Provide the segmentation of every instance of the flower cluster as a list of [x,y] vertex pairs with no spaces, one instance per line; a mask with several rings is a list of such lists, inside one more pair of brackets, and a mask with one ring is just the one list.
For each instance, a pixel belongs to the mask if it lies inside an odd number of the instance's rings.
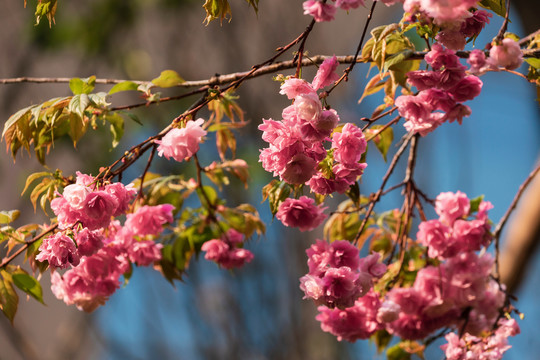
[[445,337],[448,343],[441,346],[448,360],[464,360],[468,359],[491,360],[497,360],[502,359],[504,353],[511,347],[508,343],[508,337],[518,335],[520,331],[518,324],[514,319],[501,319],[498,323],[498,327],[491,336],[484,338],[480,338],[466,333],[461,339],[456,333],[448,333]]
[[516,69],[523,63],[523,56],[518,43],[512,39],[508,38],[504,38],[499,44],[495,43],[491,48],[489,52],[489,58],[487,58],[484,52],[477,49],[472,51],[467,62],[471,65],[469,72],[479,75],[484,73],[487,71],[498,71],[500,67],[510,70]]
[[428,256],[432,258],[437,258],[441,260],[453,257],[460,253],[473,251],[477,251],[488,245],[491,239],[491,235],[489,231],[490,227],[487,217],[487,211],[493,207],[490,202],[482,201],[479,205],[478,212],[474,220],[466,220],[469,214],[470,208],[470,202],[466,195],[459,191],[455,193],[448,192],[442,193],[437,197],[435,209],[440,219],[425,221],[419,225],[419,231],[417,235],[417,239],[420,243],[428,248]]
[[381,328],[377,321],[377,313],[381,305],[377,294],[372,290],[373,280],[382,276],[386,271],[386,265],[378,262],[380,255],[375,253],[364,258],[359,258],[359,249],[346,240],[335,241],[330,244],[320,239],[306,251],[308,258],[309,273],[300,279],[300,287],[305,293],[305,298],[310,298],[320,305],[318,309],[320,314],[315,318],[320,321],[322,329],[337,336],[338,340],[345,339],[350,341],[371,336],[377,329]]
[[201,138],[208,133],[200,127],[204,124],[204,119],[198,119],[194,121],[187,121],[184,128],[173,128],[160,140],[153,141],[158,144],[158,155],[166,157],[167,159],[172,158],[177,161],[181,162],[189,158],[199,150],[199,143],[201,142]]
[[357,298],[365,295],[372,288],[373,278],[380,278],[386,272],[386,266],[378,262],[380,255],[376,253],[361,259],[357,248],[346,240],[335,241],[330,244],[322,240],[317,240],[306,252],[308,256],[309,273],[300,279],[300,287],[305,293],[305,298],[311,298],[319,304],[323,304],[329,307],[336,307],[345,308],[353,305]]
[[[448,48],[455,50],[463,50],[468,40],[476,37],[489,22],[489,18],[493,15],[483,10],[478,10],[474,8],[478,5],[478,0],[449,0],[445,1],[429,0],[401,0],[404,10],[409,15],[408,19],[412,22],[419,20],[424,24],[435,24],[440,30],[436,36],[436,40]],[[395,4],[399,0],[381,0],[388,6]]]
[[309,273],[299,279],[306,298],[313,299],[319,306],[316,319],[320,321],[322,329],[333,334],[340,340],[353,341],[370,337],[378,330],[384,330],[405,340],[417,340],[425,338],[440,328],[459,328],[467,334],[461,340],[454,334],[447,335],[448,344],[444,348],[449,359],[470,359],[464,354],[489,353],[497,360],[508,347],[506,338],[520,331],[514,320],[500,321],[501,310],[505,303],[504,289],[490,275],[495,261],[489,253],[476,253],[489,245],[491,238],[487,213],[492,207],[491,203],[477,199],[470,201],[464,193],[442,193],[436,198],[435,209],[440,219],[422,222],[419,227],[418,243],[427,247],[427,264],[417,268],[414,280],[399,280],[386,292],[388,282],[397,280],[385,275],[387,266],[379,262],[380,255],[376,253],[359,259],[359,250],[347,241],[336,241],[330,244],[320,239],[307,250]]
[[327,217],[323,212],[326,208],[321,205],[318,206],[314,205],[314,200],[306,196],[302,196],[298,199],[294,199],[288,198],[281,203],[276,216],[285,226],[298,227],[300,231],[308,231],[313,229],[320,225]]
[[409,132],[419,133],[423,136],[432,131],[446,121],[452,122],[456,120],[461,124],[463,117],[471,115],[471,108],[461,103],[471,100],[480,94],[482,86],[482,81],[474,75],[467,75],[465,71],[466,67],[460,64],[459,60],[454,51],[444,48],[438,42],[432,46],[432,50],[426,54],[425,59],[434,71],[420,70],[408,72],[408,82],[419,90],[418,95],[403,95],[398,97],[395,102],[401,116],[407,120],[404,125]]
[[242,266],[253,259],[253,254],[249,251],[239,246],[243,244],[243,235],[237,231],[231,228],[219,239],[213,239],[206,242],[202,245],[201,250],[206,252],[205,255],[205,259],[215,262],[224,268],[229,269]]
[[52,289],[54,294],[69,305],[74,304],[81,310],[92,311],[99,305],[103,305],[108,298],[119,286],[119,277],[129,271],[132,265],[147,266],[161,259],[161,244],[156,244],[151,238],[161,233],[164,224],[173,222],[172,205],[144,206],[139,208],[133,213],[127,215],[124,225],[114,218],[126,213],[136,193],[135,188],[117,183],[97,187],[95,179],[88,175],[77,173],[77,180],[75,184],[66,186],[64,193],[51,202],[53,210],[57,216],[60,231],[44,239],[39,249],[40,253],[35,258],[39,261],[47,261],[51,269],[73,267],[62,275],[57,272],[52,273]]
[[348,10],[357,8],[360,6],[364,6],[364,0],[332,0],[333,4],[324,3],[318,0],[308,0],[303,2],[304,15],[309,15],[313,17],[316,22],[332,21],[338,8],[348,11]]
[[[263,168],[291,184],[308,184],[315,193],[322,194],[329,194],[335,192],[344,193],[360,176],[367,165],[359,162],[362,154],[366,151],[366,141],[362,132],[355,125],[348,123],[339,131],[334,131],[339,121],[337,113],[333,110],[324,110],[322,106],[316,91],[334,82],[337,78],[335,71],[338,64],[335,56],[324,61],[311,84],[304,80],[295,78],[289,78],[282,84],[280,93],[285,95],[290,99],[294,99],[294,103],[282,111],[283,120],[279,121],[263,119],[263,124],[258,127],[263,133],[262,139],[269,143],[269,147],[261,150],[260,158]],[[322,143],[331,140],[331,150],[327,152]],[[326,169],[320,169],[319,164],[324,159],[326,164]]]
[[475,252],[487,246],[491,238],[487,212],[492,206],[490,202],[480,201],[476,215],[472,220],[466,220],[471,214],[471,202],[466,195],[459,191],[455,193],[442,193],[437,197],[435,209],[440,219],[427,221],[420,223],[417,238],[420,244],[427,246],[427,255],[442,262],[437,266],[427,266],[419,270],[412,286],[407,288],[394,288],[387,293],[388,299],[398,305],[401,310],[397,319],[388,324],[387,330],[400,336],[405,339],[422,339],[439,328],[466,325],[465,330],[471,334],[479,334],[493,326],[499,315],[499,309],[504,305],[504,295],[496,281],[490,278],[494,260],[490,254],[477,255]]

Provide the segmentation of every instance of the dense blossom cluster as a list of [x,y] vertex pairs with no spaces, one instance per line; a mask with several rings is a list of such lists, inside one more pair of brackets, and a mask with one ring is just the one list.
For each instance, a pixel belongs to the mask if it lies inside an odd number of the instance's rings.
[[231,228],[219,239],[213,239],[208,241],[203,244],[201,250],[205,252],[205,259],[215,262],[225,269],[231,269],[236,267],[240,267],[252,260],[254,256],[250,251],[240,247],[243,243],[243,235],[237,231]]
[[[269,143],[269,147],[261,150],[260,160],[265,169],[290,184],[308,184],[313,192],[320,194],[343,193],[358,179],[367,165],[359,162],[362,154],[367,146],[363,133],[355,125],[347,123],[340,131],[336,129],[339,119],[336,111],[323,109],[316,90],[332,84],[338,78],[335,70],[338,64],[335,56],[324,61],[311,84],[304,80],[290,77],[282,84],[280,92],[290,99],[294,99],[294,103],[283,110],[282,114],[283,120],[264,119],[259,129],[263,131],[263,140]],[[331,143],[331,148],[327,151],[322,144],[326,141]],[[323,159],[327,165],[326,169],[319,166]]]
[[[500,309],[504,306],[505,295],[500,285],[490,277],[494,261],[493,257],[486,252],[479,255],[477,251],[485,248],[491,240],[490,229],[487,211],[492,208],[491,202],[483,201],[471,202],[464,193],[447,193],[438,195],[435,208],[440,219],[422,222],[419,227],[418,243],[426,246],[429,259],[426,266],[419,269],[413,282],[402,286],[393,286],[387,293],[375,291],[373,285],[386,273],[386,265],[380,263],[378,252],[360,259],[358,249],[348,241],[336,241],[330,244],[320,239],[307,250],[309,273],[300,279],[305,298],[310,298],[320,305],[318,318],[322,329],[348,341],[367,338],[381,328],[404,339],[421,340],[440,328],[458,328],[467,333],[466,337],[456,342],[452,335],[446,336],[450,343],[446,348],[448,358],[463,359],[470,357],[450,357],[449,354],[473,352],[489,348],[502,354],[508,348],[506,338],[519,331],[516,322],[500,322]],[[496,325],[502,325],[491,337],[482,337]]]
[[50,203],[57,217],[60,231],[44,239],[35,260],[47,262],[52,269],[65,269],[72,267],[62,275],[58,272],[52,273],[52,289],[57,298],[61,299],[69,305],[74,304],[81,310],[92,311],[99,305],[103,305],[108,298],[120,285],[119,277],[130,271],[131,265],[148,266],[161,259],[161,244],[156,243],[151,239],[161,233],[165,224],[173,222],[172,205],[144,206],[138,208],[135,212],[127,214],[124,225],[114,218],[125,214],[137,192],[131,185],[125,186],[119,182],[98,187],[96,179],[88,175],[77,173],[76,183],[65,187],[64,192]]
[[466,333],[461,339],[456,333],[448,333],[445,337],[448,343],[440,347],[445,351],[447,360],[465,360],[469,359],[488,360],[497,360],[502,359],[504,353],[511,347],[508,343],[508,337],[516,335],[520,333],[519,327],[514,319],[500,319],[497,328],[489,337],[481,338]]
[[359,258],[359,250],[349,242],[344,240],[335,241],[330,244],[320,239],[306,251],[308,258],[309,273],[300,279],[300,287],[305,293],[305,298],[310,298],[320,305],[318,309],[320,313],[317,318],[321,323],[322,329],[335,335],[340,339],[352,340],[369,338],[381,326],[377,322],[377,314],[381,304],[377,295],[372,289],[374,279],[380,278],[386,271],[386,265],[379,262],[380,255],[375,253],[364,258]]
[[408,83],[417,88],[419,92],[415,95],[403,95],[398,97],[395,102],[400,114],[407,120],[404,125],[407,130],[414,133],[419,133],[423,136],[432,131],[446,121],[452,122],[456,120],[461,124],[463,117],[471,115],[471,108],[461,103],[471,100],[480,94],[482,86],[482,81],[474,75],[467,75],[465,71],[466,67],[461,64],[454,51],[446,49],[437,43],[432,46],[432,50],[426,54],[425,60],[433,69],[432,71],[424,70],[413,71],[408,73]]

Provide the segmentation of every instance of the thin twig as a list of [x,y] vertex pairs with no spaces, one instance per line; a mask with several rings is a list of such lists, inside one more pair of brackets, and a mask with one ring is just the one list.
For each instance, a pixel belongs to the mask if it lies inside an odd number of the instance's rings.
[[495,39],[496,39],[497,42],[500,42],[502,40],[507,29],[508,24],[509,20],[510,6],[511,1],[510,0],[506,0],[506,12],[504,20],[502,25]]
[[496,254],[495,261],[495,268],[496,278],[500,280],[499,263],[499,249],[500,237],[501,233],[511,214],[517,205],[518,202],[527,187],[532,181],[536,175],[540,172],[540,162],[535,169],[531,172],[525,180],[520,186],[511,204],[503,216],[500,220],[495,229],[493,234],[495,242],[495,250]]
[[369,24],[373,16],[374,11],[377,1],[373,1],[373,3],[369,13],[366,20],[356,52],[354,58],[349,67],[344,70],[344,74],[340,77],[328,91],[326,91],[326,94],[330,94],[343,80],[347,81],[349,73],[352,71],[357,61],[359,55],[362,48]]
[[10,256],[3,259],[1,265],[0,263],[0,268],[4,268],[6,266],[14,259],[23,252],[32,244],[41,239],[48,234],[55,230],[58,226],[58,224],[54,224],[45,229],[44,231],[35,237],[30,240],[26,242],[14,253]]
[[370,201],[368,209],[364,218],[360,226],[354,241],[356,244],[364,229],[376,203],[378,202],[383,192],[383,190],[388,180],[396,166],[399,159],[407,147],[413,135],[414,134],[407,134],[401,146],[396,153],[393,158],[386,173],[383,178],[381,185],[379,189],[374,196]]

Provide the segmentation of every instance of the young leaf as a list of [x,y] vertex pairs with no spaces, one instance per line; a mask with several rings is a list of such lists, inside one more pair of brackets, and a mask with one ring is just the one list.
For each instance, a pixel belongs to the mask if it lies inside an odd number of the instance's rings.
[[69,83],[69,86],[74,95],[87,94],[89,94],[94,90],[96,77],[95,76],[91,76],[88,78],[84,79],[76,78],[72,78]]
[[504,18],[506,15],[506,1],[504,0],[481,0],[479,4],[481,6],[487,9],[491,10],[500,16]]
[[373,125],[371,129],[368,129],[367,133],[371,136],[376,135],[373,137],[373,141],[379,151],[382,155],[385,162],[387,161],[387,154],[393,140],[393,128],[389,127],[380,132],[380,130],[384,125]]
[[20,211],[18,210],[12,210],[10,211],[0,211],[0,224],[7,224],[14,221],[15,220],[20,216]]
[[105,115],[105,120],[107,121],[111,124],[110,126],[110,130],[113,137],[112,144],[113,148],[117,146],[122,137],[124,133],[124,119],[117,113],[113,113]]
[[162,71],[159,77],[152,80],[152,83],[157,86],[163,88],[167,88],[177,86],[181,84],[186,81],[178,74],[178,73],[172,70],[166,70]]
[[137,91],[138,89],[138,84],[135,83],[131,81],[126,81],[116,84],[109,90],[108,94],[111,95],[118,92],[125,91]]
[[84,117],[84,112],[91,102],[90,99],[87,94],[81,94],[77,95],[74,95],[69,103],[68,108],[69,111],[78,115],[82,118]]
[[1,277],[0,280],[0,308],[4,314],[10,321],[13,324],[14,317],[17,311],[19,298],[13,287],[13,281],[11,275],[7,271],[2,269],[0,272]]
[[20,268],[19,268],[12,273],[13,283],[20,289],[27,294],[31,296],[44,305],[43,298],[42,289],[40,283],[33,277]]

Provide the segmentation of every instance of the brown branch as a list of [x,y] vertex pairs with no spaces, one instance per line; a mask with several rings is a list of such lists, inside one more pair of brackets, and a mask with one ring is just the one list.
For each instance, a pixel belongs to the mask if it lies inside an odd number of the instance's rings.
[[374,11],[377,1],[374,0],[371,8],[366,20],[356,52],[354,56],[353,60],[348,68],[344,70],[344,73],[326,93],[326,94],[330,94],[343,80],[348,81],[348,75],[353,69],[355,65],[358,60],[358,56],[362,48],[369,24],[373,16]]
[[510,0],[506,0],[506,12],[504,20],[502,25],[495,39],[498,42],[500,42],[503,38],[508,26],[510,9]]
[[50,233],[55,230],[58,226],[58,224],[54,224],[45,229],[43,232],[30,240],[26,242],[14,253],[10,256],[3,259],[1,265],[0,263],[0,268],[4,268],[6,266],[19,255],[23,252],[32,244],[41,239],[46,235]]
[[[267,65],[261,64],[253,70],[220,75],[208,79],[187,81],[175,87],[186,88],[222,85],[237,81],[245,77],[252,78],[274,73],[278,71],[297,68],[298,63],[295,59],[277,62],[272,61]],[[0,84],[11,84],[30,83],[43,84],[68,83],[72,78],[62,77],[55,78],[51,77],[19,77],[0,79]],[[359,58],[354,55],[344,55],[335,57],[340,64],[364,63],[371,62],[371,58]],[[332,56],[321,55],[309,56],[309,59],[302,59],[302,67],[320,65],[324,60],[331,58]],[[117,79],[96,79],[96,84],[108,84],[113,85],[127,81],[131,81],[137,84],[147,84],[151,81]],[[522,57],[540,58],[540,49],[522,49]],[[406,59],[411,60],[422,60],[428,52],[414,52]],[[461,58],[468,58],[471,51],[457,51],[456,55]]]
[[378,191],[375,194],[371,200],[370,198],[369,206],[365,216],[360,226],[354,241],[356,244],[364,229],[376,203],[378,202],[383,192],[384,188],[392,173],[396,166],[399,159],[409,144],[410,141],[414,134],[407,134],[403,143],[394,156],[382,180],[381,186],[380,186]]
[[530,34],[525,37],[521,38],[518,42],[519,46],[523,46],[532,40],[538,35],[540,35],[540,29]]

